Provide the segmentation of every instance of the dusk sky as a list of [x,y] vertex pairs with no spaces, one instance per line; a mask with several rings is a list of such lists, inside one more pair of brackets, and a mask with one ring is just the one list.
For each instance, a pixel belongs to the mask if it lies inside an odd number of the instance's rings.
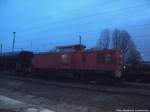
[[84,44],[89,48],[95,46],[102,30],[107,28],[112,30],[112,29],[116,28],[128,31],[132,37],[145,60],[150,60],[150,4],[150,0],[0,0],[0,42],[3,46],[3,51],[11,51],[12,44],[13,34],[12,32],[16,31],[16,41],[15,50],[17,51],[21,49],[27,50],[38,51],[47,51],[53,48],[58,45],[74,44],[78,43],[79,35],[83,36],[82,43]]

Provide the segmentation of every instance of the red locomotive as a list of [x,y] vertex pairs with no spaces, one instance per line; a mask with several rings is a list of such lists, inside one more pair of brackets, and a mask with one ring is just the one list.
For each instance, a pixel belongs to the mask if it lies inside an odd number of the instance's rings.
[[76,45],[58,46],[56,47],[56,51],[54,52],[47,52],[34,54],[34,57],[32,63],[33,64],[32,69],[37,72],[47,72],[51,73],[54,71],[66,71],[73,74],[73,77],[85,75],[90,74],[91,77],[93,75],[91,74],[96,74],[99,76],[103,76],[100,74],[105,74],[105,76],[110,75],[108,76],[119,78],[122,76],[122,57],[121,50],[117,49],[105,50],[100,50],[90,49],[86,50],[84,45],[78,44]]

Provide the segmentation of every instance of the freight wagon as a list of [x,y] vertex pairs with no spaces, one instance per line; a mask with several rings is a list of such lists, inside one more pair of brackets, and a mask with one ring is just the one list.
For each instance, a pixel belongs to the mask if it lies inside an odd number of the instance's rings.
[[17,73],[26,73],[31,71],[31,65],[32,67],[31,63],[32,64],[33,53],[28,51],[22,51],[18,52],[8,52],[0,54],[0,71],[5,71]]

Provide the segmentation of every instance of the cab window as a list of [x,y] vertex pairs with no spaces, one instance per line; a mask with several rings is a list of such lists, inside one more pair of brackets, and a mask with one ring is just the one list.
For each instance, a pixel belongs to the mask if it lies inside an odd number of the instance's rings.
[[112,62],[112,56],[109,54],[107,54],[105,58],[106,65],[107,64],[113,63]]
[[98,64],[105,63],[105,55],[101,53],[97,53],[96,57],[96,61]]

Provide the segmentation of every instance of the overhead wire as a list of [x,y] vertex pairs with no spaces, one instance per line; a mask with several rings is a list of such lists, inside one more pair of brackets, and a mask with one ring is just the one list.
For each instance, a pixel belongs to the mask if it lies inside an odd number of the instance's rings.
[[[107,14],[105,13],[109,14],[107,13],[110,12],[110,14],[114,14],[112,13],[118,11],[127,10],[133,8],[137,8],[137,7],[145,5],[146,4],[140,4],[142,5],[138,5],[130,7],[120,9],[114,10],[116,11],[108,11],[98,12],[96,13],[83,16],[73,18],[69,19],[62,20],[54,22],[48,23],[49,24],[40,25],[35,27],[35,26],[30,29],[35,30],[40,30],[42,27],[42,29],[52,27],[51,25],[63,24],[66,20],[67,23],[64,24],[70,23],[67,21],[75,22],[77,20],[81,20],[81,19],[89,17],[94,17],[92,16],[97,17],[95,16],[100,17],[98,14]],[[48,26],[49,25],[51,26]]]

